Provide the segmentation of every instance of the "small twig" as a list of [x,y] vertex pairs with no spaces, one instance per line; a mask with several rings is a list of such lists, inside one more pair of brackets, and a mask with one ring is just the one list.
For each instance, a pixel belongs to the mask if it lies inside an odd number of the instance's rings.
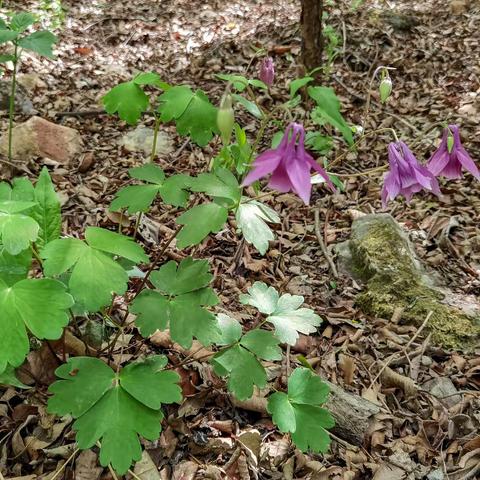
[[80,450],[77,448],[65,462],[55,473],[50,479],[51,480],[55,480],[63,471],[69,463],[74,457],[78,452]]
[[338,278],[338,272],[334,263],[331,257],[328,252],[322,236],[320,228],[320,224],[319,209],[314,209],[315,227],[315,231],[318,242],[323,253],[335,278]]

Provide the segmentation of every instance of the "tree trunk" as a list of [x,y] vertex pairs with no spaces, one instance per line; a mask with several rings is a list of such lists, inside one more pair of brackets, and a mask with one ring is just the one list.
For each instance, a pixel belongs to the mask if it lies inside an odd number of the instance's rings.
[[323,40],[322,27],[323,0],[302,0],[301,22],[302,36],[302,62],[308,72],[322,65]]

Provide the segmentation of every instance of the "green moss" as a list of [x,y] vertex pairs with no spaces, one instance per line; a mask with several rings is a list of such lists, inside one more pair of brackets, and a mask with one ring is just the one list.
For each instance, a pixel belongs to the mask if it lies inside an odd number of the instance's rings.
[[434,342],[448,348],[463,349],[478,345],[480,334],[479,323],[468,317],[460,311],[441,302],[442,296],[438,291],[428,285],[407,238],[396,222],[388,215],[366,216],[356,222],[349,246],[352,255],[351,262],[356,274],[366,282],[367,289],[357,297],[357,303],[364,312],[379,317],[390,318],[397,307],[403,309],[403,320],[420,326],[425,320],[428,314],[432,312],[427,325]]

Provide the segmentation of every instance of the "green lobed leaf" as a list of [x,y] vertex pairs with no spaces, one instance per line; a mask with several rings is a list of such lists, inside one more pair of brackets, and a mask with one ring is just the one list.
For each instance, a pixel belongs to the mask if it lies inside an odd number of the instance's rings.
[[105,110],[108,114],[113,114],[118,113],[119,117],[130,125],[135,125],[138,121],[143,113],[149,108],[149,98],[138,84],[134,81],[130,81],[119,84],[111,89],[102,99]]
[[40,226],[38,237],[36,241],[37,247],[41,249],[49,242],[59,238],[61,231],[61,205],[53,185],[47,168],[43,167],[34,190],[34,197],[37,204],[34,207],[31,216]]
[[253,244],[257,249],[261,255],[265,254],[269,246],[269,242],[274,240],[274,234],[266,222],[276,223],[280,223],[280,218],[274,210],[263,204],[257,201],[246,198],[243,198],[236,212],[236,219],[238,227],[243,234],[246,241]]
[[175,120],[177,132],[181,135],[189,135],[192,140],[198,145],[203,147],[211,140],[214,134],[218,133],[217,121],[217,110],[211,103],[203,91],[199,90],[193,92],[188,86],[176,86],[169,89],[159,97],[160,105],[159,107],[160,117],[163,122],[167,122]]
[[242,328],[239,322],[235,319],[223,313],[216,314],[216,317],[218,322],[218,326],[220,330],[220,337],[214,342],[220,346],[232,344],[236,342],[241,338],[242,334]]
[[215,371],[217,375],[224,376],[228,375],[228,379],[227,388],[240,400],[246,400],[252,396],[254,387],[263,388],[266,386],[267,376],[264,368],[255,355],[242,346],[237,344],[214,355],[212,362]]
[[5,250],[12,255],[16,255],[30,247],[31,242],[37,241],[40,228],[37,222],[29,216],[22,213],[36,205],[35,202],[31,202],[10,200],[5,200],[0,202],[0,240]]
[[149,182],[149,184],[143,185],[130,185],[120,190],[116,195],[110,207],[110,211],[117,211],[126,208],[129,214],[148,211],[158,193],[164,202],[170,205],[177,206],[185,206],[188,199],[188,193],[185,189],[190,185],[190,177],[186,175],[180,174],[166,178],[162,169],[156,165],[151,163],[140,167],[136,167],[129,170],[129,175],[133,178]]
[[127,472],[132,462],[140,460],[142,453],[139,434],[148,440],[156,440],[160,434],[163,415],[160,409],[161,404],[177,402],[181,399],[181,391],[177,384],[180,378],[175,372],[162,370],[167,360],[162,356],[155,356],[126,366],[117,376],[114,371],[100,360],[92,357],[75,357],[57,369],[56,374],[61,378],[48,389],[53,394],[48,403],[48,412],[60,415],[71,414],[76,420],[73,427],[77,434],[76,439],[80,449],[90,449],[97,441],[101,441],[100,462],[104,467],[110,464],[121,475]]
[[68,323],[68,310],[73,304],[73,299],[65,290],[65,286],[56,280],[46,279],[24,279],[10,286],[0,278],[0,338],[2,338],[2,347],[0,351],[0,371],[4,371],[7,365],[15,367],[22,363],[29,350],[29,341],[27,333],[27,328],[36,338],[54,340],[60,338],[64,328]]
[[330,443],[330,438],[326,429],[333,427],[335,423],[330,413],[319,406],[326,401],[329,391],[328,386],[316,375],[307,368],[296,368],[290,377],[288,383],[288,394],[277,392],[271,395],[268,400],[267,410],[272,414],[272,419],[282,432],[288,432],[292,433],[292,439],[296,446],[303,451],[312,450],[316,452],[326,452]]
[[130,307],[130,312],[137,315],[136,323],[142,335],[146,337],[158,330],[170,329],[171,338],[186,348],[190,348],[194,336],[204,345],[209,345],[219,337],[220,333],[215,316],[203,307],[218,304],[218,298],[209,286],[212,276],[208,270],[208,262],[204,260],[194,260],[190,256],[177,265],[173,260],[169,262],[156,271],[152,272],[150,279],[156,290],[144,290],[139,294]]
[[161,80],[160,76],[154,72],[142,72],[137,75],[132,81],[138,85],[145,85],[154,86],[165,90],[169,88],[169,85]]
[[194,192],[202,192],[214,198],[225,198],[230,200],[234,203],[238,203],[241,196],[241,190],[238,181],[230,170],[223,168],[217,168],[215,172],[211,173],[203,173],[194,178],[191,179],[190,190]]
[[282,352],[279,346],[279,340],[269,331],[258,329],[253,329],[246,333],[241,339],[240,344],[248,349],[260,359],[272,361],[281,360],[282,356]]
[[42,56],[54,59],[54,55],[52,50],[52,46],[58,41],[58,38],[52,33],[48,31],[37,31],[19,40],[18,41],[18,45],[22,48],[35,52]]
[[343,117],[340,111],[341,104],[332,87],[308,87],[308,94],[317,104],[317,106],[312,113],[312,119],[314,120],[319,117],[340,131],[346,141],[350,146],[354,143],[352,130]]
[[0,373],[0,385],[7,385],[22,389],[27,389],[31,388],[23,383],[17,378],[14,367],[8,366],[4,371]]
[[49,276],[59,275],[71,270],[69,281],[69,288],[77,303],[82,304],[87,311],[94,312],[109,304],[113,293],[121,295],[127,290],[128,275],[124,268],[106,253],[118,255],[134,262],[147,262],[148,258],[141,247],[128,237],[96,227],[89,227],[86,231],[86,237],[88,244],[80,240],[71,238],[58,239],[48,243],[40,253],[44,261],[43,265],[45,274]]
[[227,221],[228,213],[228,209],[215,203],[206,203],[194,207],[185,212],[176,219],[176,223],[184,226],[177,237],[177,246],[181,249],[198,244],[203,240],[211,233],[215,233],[221,230]]
[[278,303],[279,295],[275,288],[267,286],[264,282],[255,282],[252,286],[248,288],[248,294],[243,294],[239,297],[241,303],[255,307],[262,313],[266,314],[270,314],[274,312]]

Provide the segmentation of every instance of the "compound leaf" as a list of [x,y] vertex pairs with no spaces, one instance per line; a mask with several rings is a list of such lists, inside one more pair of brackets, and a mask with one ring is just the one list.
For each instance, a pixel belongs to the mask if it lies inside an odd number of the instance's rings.
[[[132,462],[140,460],[142,452],[138,434],[151,441],[157,439],[161,430],[160,420],[164,417],[160,409],[161,403],[171,403],[179,400],[178,375],[174,372],[162,370],[166,363],[165,357],[157,357],[148,358],[143,362],[133,363],[124,368],[118,376],[99,359],[88,357],[76,357],[69,360],[67,364],[61,366],[56,372],[60,379],[50,387],[51,397],[48,404],[48,411],[60,415],[71,414],[76,420],[73,427],[77,434],[77,442],[80,449],[90,449],[97,441],[101,440],[100,463],[104,466],[111,464],[120,475],[126,473]],[[155,392],[160,395],[157,399],[154,392],[158,387],[164,390]]]
[[279,346],[279,340],[269,331],[257,329],[253,329],[246,333],[241,339],[240,344],[248,349],[258,357],[264,360],[280,360],[282,357],[282,352]]
[[49,242],[41,252],[41,256],[44,260],[44,271],[47,276],[59,275],[72,269],[69,281],[69,288],[76,301],[81,304],[89,311],[97,311],[109,303],[113,293],[121,295],[127,290],[128,275],[125,269],[105,252],[123,257],[135,262],[141,262],[149,260],[141,247],[129,238],[119,234],[95,227],[89,227],[86,231],[87,243],[77,239],[70,238],[60,239]]
[[30,243],[37,240],[40,228],[37,222],[29,216],[20,212],[28,210],[34,206],[35,202],[18,201],[10,200],[0,202],[0,239],[6,251],[12,255],[16,255],[30,247]]
[[236,203],[240,200],[241,192],[237,179],[230,171],[224,168],[217,168],[214,173],[203,173],[192,179],[191,180],[190,190],[194,192],[202,192],[214,198],[226,198]]
[[191,346],[193,337],[197,338],[202,344],[208,345],[217,339],[220,334],[215,316],[203,307],[218,304],[218,298],[208,285],[213,277],[208,271],[208,262],[204,260],[195,260],[191,258],[186,258],[177,266],[176,262],[171,261],[152,273],[150,278],[156,290],[143,290],[134,301],[130,309],[131,312],[138,315],[136,321],[142,335],[146,337],[158,330],[164,330],[169,327],[172,339],[187,349]]
[[298,338],[298,332],[305,334],[313,333],[321,322],[321,318],[310,309],[306,308],[298,308],[304,303],[304,297],[286,294],[279,297],[278,293],[273,287],[269,287],[262,282],[255,282],[248,290],[249,294],[244,294],[239,297],[241,302],[255,307],[261,312],[268,315],[267,320],[275,326],[275,334],[281,342],[295,345]]
[[307,368],[296,368],[290,377],[288,383],[288,394],[277,392],[271,395],[268,400],[267,410],[272,414],[272,419],[282,432],[290,432],[295,445],[303,451],[312,450],[316,452],[324,452],[329,448],[330,438],[326,429],[334,426],[334,419],[328,411],[320,407],[326,400],[329,390],[327,385],[318,377]]

